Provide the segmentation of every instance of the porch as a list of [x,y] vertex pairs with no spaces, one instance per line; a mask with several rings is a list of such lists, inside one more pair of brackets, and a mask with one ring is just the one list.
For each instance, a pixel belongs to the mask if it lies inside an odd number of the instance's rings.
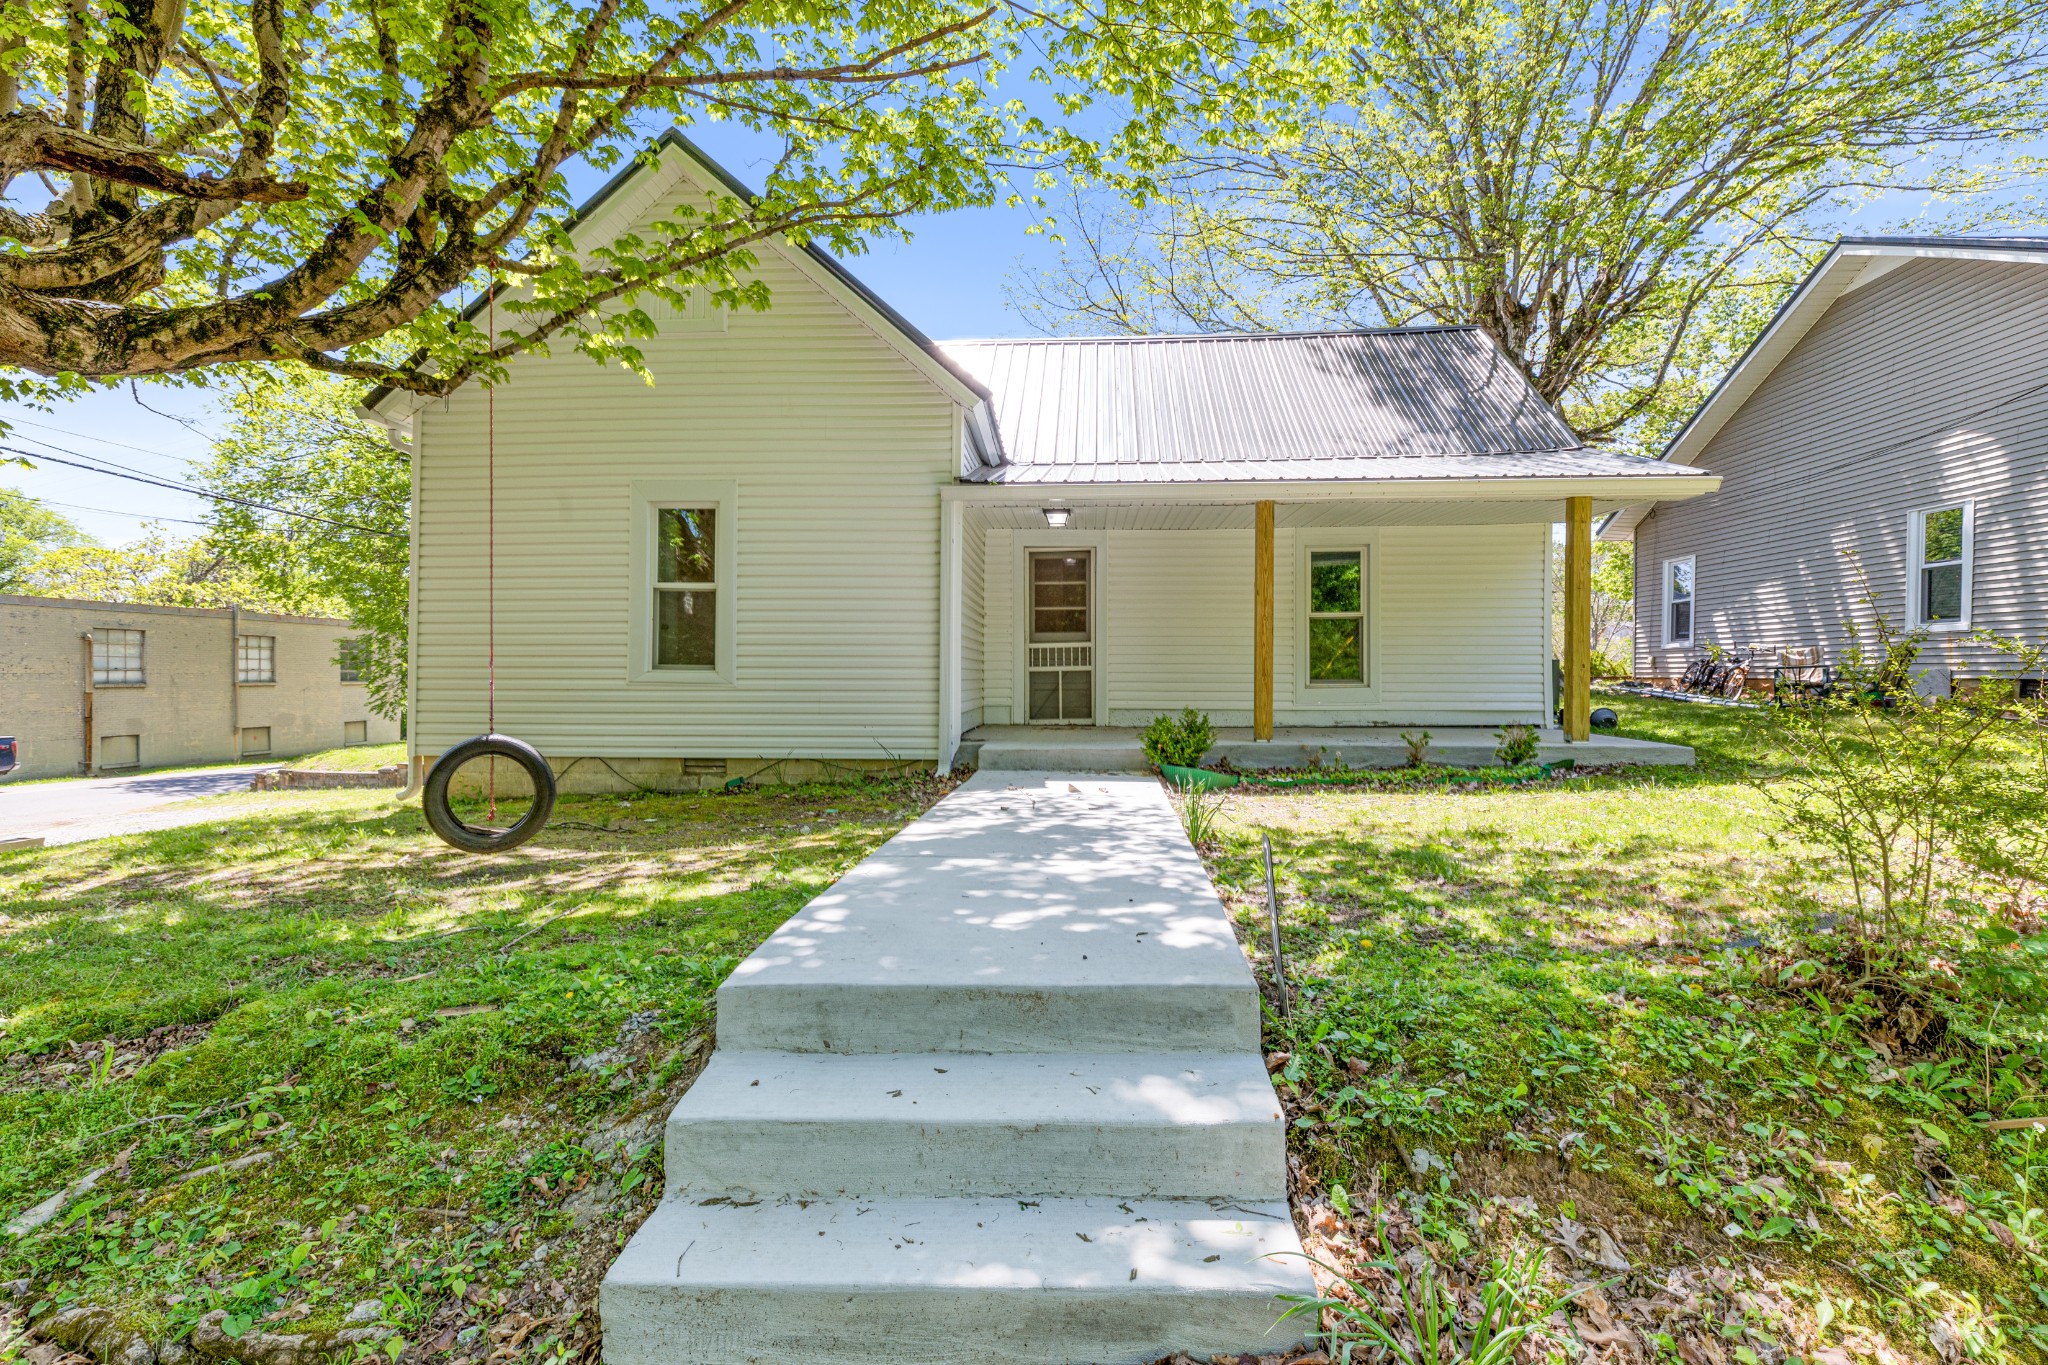
[[[962,737],[959,760],[985,771],[1145,771],[1148,767],[1135,727],[1070,727],[1035,725],[978,726]],[[1352,726],[1344,727],[1276,727],[1270,740],[1257,740],[1249,727],[1222,727],[1208,757],[1211,762],[1226,760],[1240,769],[1300,768],[1315,762],[1359,768],[1392,768],[1404,765],[1409,751],[1401,733],[1422,727]],[[1572,760],[1580,766],[1631,764],[1687,766],[1694,762],[1694,752],[1687,746],[1598,734],[1568,744],[1561,730],[1554,727],[1539,730],[1538,763]],[[1454,767],[1494,766],[1495,730],[1480,726],[1430,727],[1429,762]]]

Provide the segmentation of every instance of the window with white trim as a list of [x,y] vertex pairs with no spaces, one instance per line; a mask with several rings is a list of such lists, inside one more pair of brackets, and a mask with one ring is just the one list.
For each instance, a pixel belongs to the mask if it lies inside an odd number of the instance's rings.
[[1365,572],[1365,551],[1358,549],[1309,551],[1307,589],[1308,684],[1364,686],[1367,676]]
[[1968,621],[1970,590],[1970,554],[1973,525],[1973,505],[1968,502],[1914,512],[1911,524],[1913,624],[1937,628],[1963,628]]
[[92,658],[94,686],[141,686],[146,680],[144,665],[144,631],[132,629],[95,629],[92,633]]
[[343,683],[361,683],[367,664],[367,641],[361,637],[343,639],[338,642],[337,661],[339,669],[339,681]]
[[264,635],[242,635],[237,638],[237,682],[245,684],[262,684],[275,683],[275,637]]
[[1689,646],[1694,639],[1695,599],[1695,559],[1688,557],[1665,561],[1663,568],[1664,594],[1664,642],[1666,646]]
[[661,669],[716,669],[718,661],[718,560],[716,552],[716,507],[657,507],[654,564],[654,666]]

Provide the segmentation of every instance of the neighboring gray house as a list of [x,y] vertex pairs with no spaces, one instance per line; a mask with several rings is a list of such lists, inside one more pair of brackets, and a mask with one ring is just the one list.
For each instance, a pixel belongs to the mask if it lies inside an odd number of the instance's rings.
[[2037,555],[2048,516],[2048,238],[1841,238],[1665,452],[1667,462],[1710,469],[1724,478],[1722,491],[1691,502],[1644,502],[1610,519],[1603,537],[1634,540],[1636,557],[1635,676],[1673,679],[1707,646],[1822,649],[1825,662],[1839,663],[1848,621],[1873,622],[1862,578],[1888,621],[1930,632],[1923,662],[1937,680],[1966,679],[1999,669],[1996,652],[1968,638],[1977,629],[2039,641],[2048,633],[2048,575]]

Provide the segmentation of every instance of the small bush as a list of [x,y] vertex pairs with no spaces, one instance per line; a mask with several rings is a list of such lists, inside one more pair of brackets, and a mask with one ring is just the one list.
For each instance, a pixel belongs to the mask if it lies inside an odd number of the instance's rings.
[[1761,713],[1762,738],[1786,758],[1783,769],[1758,771],[1753,778],[1797,839],[1826,853],[1851,884],[1848,925],[1878,958],[1909,967],[1945,952],[1938,912],[1953,896],[1976,902],[1987,884],[2005,887],[2017,903],[2031,901],[2048,878],[2048,710],[2040,698],[2020,695],[2019,681],[2048,670],[2048,651],[1980,630],[1970,642],[2003,657],[2001,668],[1953,695],[1921,695],[1911,672],[1926,640],[1925,630],[1901,631],[1883,614],[1866,582],[1869,626],[1852,623],[1836,686],[1827,696]]
[[1428,754],[1432,737],[1430,731],[1424,729],[1418,733],[1404,732],[1401,736],[1406,746],[1405,765],[1412,768],[1424,766],[1428,761]]
[[1497,744],[1494,754],[1500,763],[1508,767],[1518,767],[1533,762],[1538,752],[1538,739],[1535,727],[1525,724],[1508,724],[1496,732]]
[[1141,744],[1148,759],[1157,766],[1197,767],[1215,739],[1215,731],[1207,714],[1187,707],[1177,718],[1161,713],[1151,721],[1141,737]]

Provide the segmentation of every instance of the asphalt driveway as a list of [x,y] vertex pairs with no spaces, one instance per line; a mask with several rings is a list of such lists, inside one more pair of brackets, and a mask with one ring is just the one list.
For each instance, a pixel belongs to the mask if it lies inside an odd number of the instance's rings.
[[0,785],[0,840],[40,836],[52,845],[202,822],[216,816],[211,810],[178,805],[193,798],[248,790],[252,777],[282,765],[262,764],[153,772],[17,786]]

